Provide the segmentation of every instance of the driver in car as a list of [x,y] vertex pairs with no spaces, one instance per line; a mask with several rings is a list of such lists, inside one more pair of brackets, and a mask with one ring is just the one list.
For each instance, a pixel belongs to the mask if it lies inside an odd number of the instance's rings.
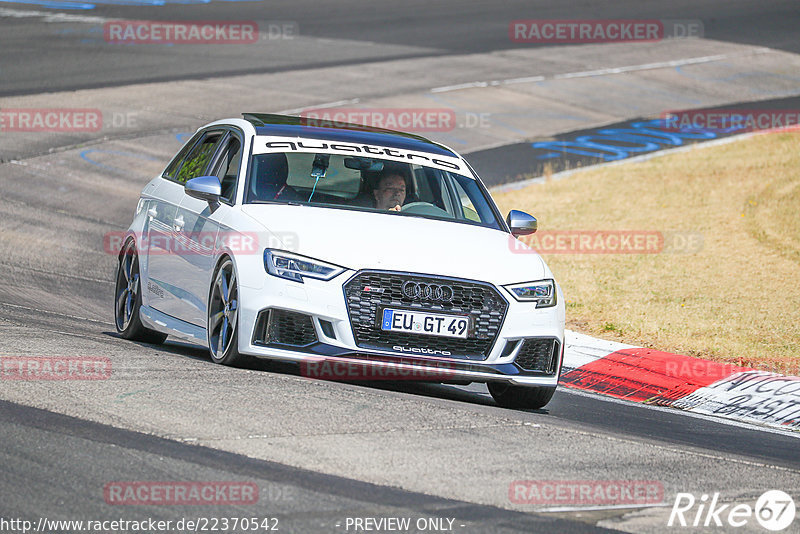
[[406,198],[406,182],[402,175],[392,170],[388,170],[381,174],[378,179],[376,187],[373,192],[375,203],[375,208],[382,210],[396,211],[400,211],[403,204]]

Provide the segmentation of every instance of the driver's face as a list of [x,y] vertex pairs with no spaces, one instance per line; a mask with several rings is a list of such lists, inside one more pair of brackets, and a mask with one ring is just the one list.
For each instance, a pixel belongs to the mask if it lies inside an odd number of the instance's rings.
[[398,175],[389,175],[381,180],[374,192],[376,204],[376,208],[384,210],[389,210],[401,206],[405,200],[406,194],[406,188],[404,179]]

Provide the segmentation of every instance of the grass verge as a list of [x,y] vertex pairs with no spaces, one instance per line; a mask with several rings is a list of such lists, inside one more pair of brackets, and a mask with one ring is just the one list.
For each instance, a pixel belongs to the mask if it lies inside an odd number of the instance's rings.
[[[540,235],[552,231],[660,231],[667,237],[673,252],[613,254],[580,253],[542,254],[565,291],[568,328],[601,338],[719,361],[732,362],[800,376],[800,132],[763,134],[717,146],[703,147],[642,162],[585,170],[563,179],[493,195],[504,213],[513,208],[527,211],[539,218]],[[700,238],[703,245],[674,250],[676,236]]]

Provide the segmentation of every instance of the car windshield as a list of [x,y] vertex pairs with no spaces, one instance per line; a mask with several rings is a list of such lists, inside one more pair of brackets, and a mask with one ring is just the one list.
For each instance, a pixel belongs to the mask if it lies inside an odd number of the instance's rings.
[[423,165],[379,159],[369,157],[305,152],[255,154],[251,158],[245,202],[252,203],[273,202],[306,204],[349,209],[376,211],[401,215],[449,220],[501,229],[495,210],[485,191],[474,179],[455,173]]

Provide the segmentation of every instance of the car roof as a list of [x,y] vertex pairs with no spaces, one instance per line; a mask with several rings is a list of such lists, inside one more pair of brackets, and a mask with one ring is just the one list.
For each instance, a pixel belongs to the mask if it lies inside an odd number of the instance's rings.
[[375,145],[436,154],[444,156],[459,158],[458,154],[445,146],[418,135],[355,124],[342,122],[283,115],[262,113],[243,113],[243,118],[253,125],[258,136],[294,137]]

